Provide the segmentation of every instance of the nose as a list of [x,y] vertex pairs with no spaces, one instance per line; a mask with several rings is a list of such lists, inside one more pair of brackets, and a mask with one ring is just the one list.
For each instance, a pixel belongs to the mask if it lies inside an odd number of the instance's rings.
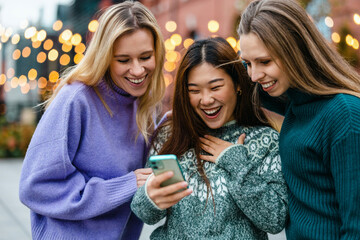
[[211,93],[210,92],[206,92],[202,94],[201,97],[200,104],[204,106],[207,106],[212,104],[213,102],[214,104],[214,99]]
[[134,76],[140,76],[142,75],[144,71],[144,67],[138,62],[140,61],[134,61],[132,65],[129,70],[130,74]]
[[260,68],[250,67],[252,68],[247,70],[251,70],[249,72],[251,79],[253,82],[257,82],[262,78],[265,76],[264,72],[259,69]]

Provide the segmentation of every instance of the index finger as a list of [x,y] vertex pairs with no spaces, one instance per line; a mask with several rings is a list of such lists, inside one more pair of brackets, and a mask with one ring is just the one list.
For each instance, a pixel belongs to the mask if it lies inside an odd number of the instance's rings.
[[171,178],[174,174],[172,171],[169,171],[162,173],[156,176],[154,176],[153,181],[152,180],[154,186],[159,188],[161,183]]

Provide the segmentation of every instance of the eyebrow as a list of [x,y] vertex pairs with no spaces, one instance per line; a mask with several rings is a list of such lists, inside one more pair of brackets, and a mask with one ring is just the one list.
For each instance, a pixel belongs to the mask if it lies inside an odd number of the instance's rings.
[[[155,51],[153,50],[147,50],[149,51],[145,51],[140,54],[140,55],[144,55],[152,53],[151,54]],[[116,55],[115,53],[114,57],[129,57],[129,55],[125,54],[118,54]]]
[[[224,81],[224,79],[222,78],[217,78],[212,80],[211,80],[207,83],[209,84],[216,83],[214,82]],[[193,83],[189,83],[186,85],[191,86],[197,86],[197,84]]]

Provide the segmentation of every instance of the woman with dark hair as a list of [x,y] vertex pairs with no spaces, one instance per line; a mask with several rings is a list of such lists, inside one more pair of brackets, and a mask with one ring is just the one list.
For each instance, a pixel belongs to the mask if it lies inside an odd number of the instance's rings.
[[[176,78],[172,118],[158,129],[150,154],[174,154],[178,157],[187,182],[181,182],[165,187],[160,187],[161,183],[173,176],[170,171],[157,176],[150,176],[144,186],[139,188],[133,199],[131,207],[135,214],[147,224],[155,224],[166,216],[166,222],[152,233],[151,239],[267,239],[266,232],[277,233],[283,229],[287,213],[287,188],[281,173],[278,149],[278,133],[269,126],[262,111],[258,108],[253,108],[251,97],[254,86],[247,75],[244,67],[232,47],[221,37],[197,41],[189,47],[181,62]],[[181,191],[186,185],[190,188]],[[212,148],[214,143],[217,148]]]
[[243,13],[239,27],[241,58],[245,61],[251,80],[258,85],[257,92],[262,95],[261,103],[267,108],[285,116],[280,135],[280,152],[284,177],[289,187],[289,212],[290,220],[286,227],[287,239],[360,239],[360,76],[339,54],[320,33],[304,9],[295,0],[263,0],[252,2]]

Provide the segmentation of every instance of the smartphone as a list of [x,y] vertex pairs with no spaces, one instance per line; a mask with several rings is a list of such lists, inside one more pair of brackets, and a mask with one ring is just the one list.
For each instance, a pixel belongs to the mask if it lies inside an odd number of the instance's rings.
[[155,175],[158,175],[164,172],[168,171],[172,171],[175,175],[173,177],[161,183],[161,187],[167,186],[178,182],[185,181],[181,167],[177,159],[176,155],[172,154],[168,154],[164,155],[155,155],[150,157],[149,160],[150,167],[151,167]]

